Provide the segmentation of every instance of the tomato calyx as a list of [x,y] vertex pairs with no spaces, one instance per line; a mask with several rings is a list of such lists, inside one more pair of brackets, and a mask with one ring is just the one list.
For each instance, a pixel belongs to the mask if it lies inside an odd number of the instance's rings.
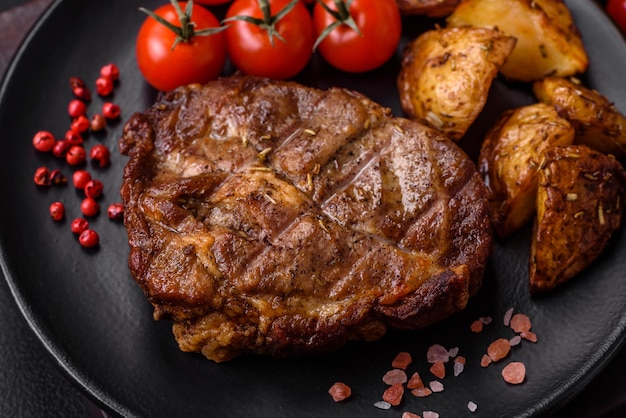
[[342,25],[346,25],[353,30],[361,37],[362,33],[349,11],[350,6],[353,0],[333,0],[334,3],[337,10],[334,10],[329,7],[322,1],[316,0],[325,11],[332,16],[335,20],[332,24],[328,25],[320,34],[313,47],[314,51],[317,47],[333,30]]
[[270,8],[269,0],[258,0],[260,9],[263,16],[262,18],[257,18],[245,15],[235,16],[223,20],[222,23],[226,23],[238,20],[246,22],[257,26],[267,32],[271,46],[274,47],[274,38],[277,38],[283,42],[287,42],[276,29],[276,24],[295,7],[299,0],[293,0],[283,7],[279,12],[272,16]]
[[170,0],[170,2],[176,11],[181,26],[176,26],[154,12],[142,7],[138,9],[152,18],[172,31],[176,36],[175,40],[171,48],[172,51],[181,42],[188,42],[195,36],[209,36],[222,31],[226,27],[207,28],[199,30],[195,30],[196,24],[191,20],[192,16],[193,0],[189,0],[186,4],[184,12],[177,0]]

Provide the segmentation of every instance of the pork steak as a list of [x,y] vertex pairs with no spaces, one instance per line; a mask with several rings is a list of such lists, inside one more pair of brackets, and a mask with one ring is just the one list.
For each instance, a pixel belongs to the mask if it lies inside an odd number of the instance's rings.
[[217,363],[247,352],[283,356],[311,354],[336,349],[352,339],[373,340],[383,336],[389,326],[414,330],[439,321],[464,308],[469,298],[478,291],[492,246],[486,189],[473,163],[460,148],[435,131],[417,123],[392,116],[390,111],[356,92],[335,88],[324,91],[289,82],[280,82],[235,75],[203,85],[189,85],[161,95],[148,111],[134,114],[126,124],[119,144],[121,153],[129,156],[121,189],[130,249],[129,264],[131,273],[154,307],[154,319],[172,319],[174,335],[182,351],[200,352]]

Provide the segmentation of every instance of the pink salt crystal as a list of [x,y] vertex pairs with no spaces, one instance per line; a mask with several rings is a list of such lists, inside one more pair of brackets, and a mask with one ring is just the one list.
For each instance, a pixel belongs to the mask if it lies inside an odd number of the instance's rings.
[[490,357],[486,354],[482,356],[481,361],[480,363],[481,367],[487,367],[492,361]]
[[444,390],[444,385],[440,382],[435,380],[430,382],[429,383],[429,387],[434,393],[441,392]]
[[432,390],[426,387],[419,387],[412,390],[411,389],[411,394],[415,396],[420,398],[429,396],[432,394]]
[[522,337],[520,335],[516,335],[509,340],[509,344],[512,346],[516,346],[516,345],[520,344],[521,340]]
[[510,325],[511,317],[512,319],[514,309],[511,307],[505,312],[503,320],[504,325],[508,327]]
[[379,401],[374,403],[374,406],[379,409],[387,410],[391,408],[391,404],[385,401]]
[[530,331],[525,331],[520,333],[520,337],[525,339],[531,342],[537,342],[537,336],[534,332]]
[[405,371],[400,369],[392,369],[387,372],[382,378],[383,382],[388,385],[392,385],[400,383],[401,384],[405,383],[408,379]]
[[492,321],[492,317],[490,316],[482,316],[484,317],[479,317],[479,321],[485,325],[489,325]]
[[460,375],[463,372],[465,364],[457,361],[455,361],[453,365],[453,375],[456,377]]
[[351,396],[351,388],[347,385],[342,382],[337,382],[332,385],[328,392],[336,403],[344,400]]
[[458,347],[454,347],[449,350],[448,349],[448,353],[449,357],[456,357],[459,351],[459,349]]
[[469,401],[467,405],[468,409],[472,412],[475,412],[477,409],[477,403],[476,405],[473,401]]
[[407,388],[410,389],[414,389],[424,387],[423,381],[422,381],[421,377],[418,372],[414,372],[407,384]]
[[433,411],[423,411],[423,417],[426,418],[439,418],[439,414]]
[[441,361],[445,363],[449,361],[449,355],[448,350],[444,347],[438,344],[434,344],[429,347],[427,353],[427,361],[432,364],[437,362]]
[[403,412],[402,417],[400,418],[422,418],[418,415],[410,412]]
[[471,331],[475,333],[479,333],[482,332],[484,324],[480,321],[479,320],[475,320],[471,325],[470,327]]
[[403,369],[404,370],[411,364],[412,360],[410,353],[406,352],[399,352],[396,356],[392,362],[392,367],[399,369]]

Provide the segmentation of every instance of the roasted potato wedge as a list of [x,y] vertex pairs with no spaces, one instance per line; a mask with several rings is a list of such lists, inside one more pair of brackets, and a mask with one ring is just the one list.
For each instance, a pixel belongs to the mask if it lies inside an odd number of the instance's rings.
[[537,293],[551,289],[575,276],[595,260],[605,248],[612,234],[620,225],[622,217],[622,200],[626,187],[626,172],[617,160],[583,145],[574,145],[567,147],[555,147],[544,152],[545,164],[539,173],[539,185],[537,197],[537,219],[535,224],[531,246],[530,271],[530,292]]
[[431,17],[441,17],[448,16],[455,8],[459,4],[461,0],[397,0],[398,7],[403,15],[425,15]]
[[542,103],[538,103],[504,112],[483,141],[478,163],[480,171],[491,192],[490,200],[494,229],[499,237],[505,238],[526,224],[533,218],[536,209],[537,173],[544,157],[543,153],[548,149],[555,146],[566,146],[572,144],[574,136],[574,129],[568,121],[560,117],[554,108]]
[[410,117],[428,125],[443,133],[456,142],[462,137],[484,107],[492,81],[497,75],[499,69],[506,60],[515,45],[515,39],[496,30],[480,28],[445,28],[432,30],[424,33],[407,46],[403,56],[402,66],[398,79],[398,89],[403,110]]
[[540,101],[554,106],[559,114],[570,121],[576,130],[575,143],[584,144],[603,153],[612,154],[619,158],[626,156],[626,119],[608,98],[571,80],[553,77],[549,77],[533,83],[533,89],[536,96]]
[[514,50],[500,72],[509,78],[522,81],[533,81],[549,76],[569,76],[584,72],[588,66],[588,58],[580,34],[573,21],[569,10],[562,0],[463,0],[447,19],[447,25],[456,27],[465,26],[497,28],[518,39]]

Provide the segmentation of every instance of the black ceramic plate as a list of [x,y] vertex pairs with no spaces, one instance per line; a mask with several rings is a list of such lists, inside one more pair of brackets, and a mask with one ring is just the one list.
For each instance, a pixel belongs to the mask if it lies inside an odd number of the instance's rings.
[[[589,269],[557,292],[531,299],[527,290],[529,232],[523,231],[504,245],[498,245],[486,272],[485,286],[465,311],[432,328],[416,332],[392,333],[378,342],[352,344],[337,352],[320,357],[290,360],[245,356],[224,364],[214,364],[199,355],[179,352],[167,322],[153,322],[150,306],[128,273],[126,234],[122,224],[109,221],[103,212],[91,222],[101,235],[101,247],[89,252],[80,247],[69,229],[69,220],[78,215],[81,195],[70,186],[39,189],[32,182],[33,172],[42,165],[61,169],[68,177],[72,170],[54,157],[36,152],[31,145],[32,134],[43,128],[61,136],[68,127],[69,76],[78,76],[93,84],[101,65],[115,61],[121,68],[123,78],[112,99],[122,106],[123,118],[150,105],[156,93],[144,83],[134,63],[134,37],[144,17],[136,9],[151,2],[131,0],[105,1],[62,0],[54,3],[25,42],[9,71],[0,91],[0,212],[0,246],[3,271],[20,308],[42,342],[68,374],[102,406],[121,415],[137,417],[211,416],[248,417],[399,417],[402,411],[435,411],[444,416],[534,416],[554,411],[579,391],[603,367],[622,344],[626,330],[626,235],[620,232],[598,261]],[[583,81],[610,97],[622,111],[626,111],[626,95],[622,77],[626,62],[626,44],[599,9],[590,0],[567,1],[583,34],[592,64]],[[409,351],[415,359],[408,371],[419,371],[426,382],[431,378],[425,356],[428,346],[437,343],[458,349],[468,362],[463,374],[453,378],[450,364],[444,392],[421,399],[408,395],[402,405],[389,411],[374,408],[386,387],[381,379],[398,351]],[[319,87],[341,85],[359,90],[400,113],[394,82],[399,66],[398,57],[374,73],[353,76],[334,72],[316,58],[298,80]],[[511,307],[530,316],[540,341],[516,346],[506,360],[484,369],[478,364],[489,342],[499,337],[512,338],[512,332],[501,323],[505,311]],[[462,145],[474,156],[476,140],[503,109],[533,101],[526,88],[497,81],[485,112]],[[113,165],[107,169],[89,168],[106,184],[102,205],[119,200],[118,190],[125,159],[118,154],[116,144],[123,121],[109,126],[105,135],[88,137],[88,146],[102,141],[113,148]],[[508,361],[523,361],[528,367],[526,382],[518,386],[506,385],[499,373]],[[335,404],[326,391],[338,379],[352,386],[354,396],[347,402]],[[66,202],[67,220],[56,224],[49,218],[47,206],[54,200]],[[417,18],[406,21],[407,39],[435,24],[429,20]],[[481,315],[495,318],[480,335],[470,332],[470,324]],[[96,112],[103,101],[96,96],[90,106],[90,113]],[[479,406],[473,415],[466,406],[470,400]]]

